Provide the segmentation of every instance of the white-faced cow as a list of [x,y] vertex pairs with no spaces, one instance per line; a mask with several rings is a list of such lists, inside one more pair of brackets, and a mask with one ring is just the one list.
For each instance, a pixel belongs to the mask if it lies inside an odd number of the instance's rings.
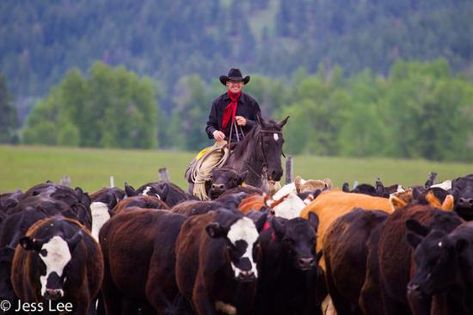
[[21,301],[31,303],[43,303],[46,312],[52,304],[55,309],[61,303],[65,306],[68,302],[72,307],[72,314],[87,314],[95,306],[92,302],[97,295],[102,284],[103,274],[103,257],[99,246],[86,229],[77,221],[60,217],[53,217],[39,221],[28,229],[27,235],[20,240],[15,252],[12,268],[12,284],[15,292]]
[[202,315],[216,314],[222,312],[229,314],[253,314],[254,299],[258,274],[256,259],[259,249],[257,242],[258,236],[258,230],[253,221],[239,213],[228,211],[211,211],[205,214],[189,217],[183,225],[176,241],[176,278],[179,290],[192,304],[197,314]]

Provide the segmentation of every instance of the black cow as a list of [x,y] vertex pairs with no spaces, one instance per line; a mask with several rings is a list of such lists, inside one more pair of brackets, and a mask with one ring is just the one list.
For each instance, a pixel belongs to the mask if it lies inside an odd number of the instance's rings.
[[357,193],[386,198],[389,198],[390,194],[397,192],[403,187],[399,184],[395,184],[385,187],[378,177],[375,186],[369,184],[363,183],[358,185],[351,190],[350,191],[349,184],[345,182],[342,187],[342,190],[345,192]]
[[88,314],[95,306],[92,302],[99,292],[103,277],[103,257],[99,246],[83,225],[74,220],[57,217],[53,217],[39,221],[29,229],[26,236],[21,238],[15,252],[12,268],[12,284],[15,292],[22,302],[35,303],[42,303],[45,311],[49,310],[49,303],[56,309],[60,303],[65,304],[70,303],[73,314]]
[[[448,232],[452,230],[462,222],[461,218],[454,212],[448,212],[439,210],[427,205],[414,204],[394,211],[388,218],[381,231],[379,242],[379,267],[381,286],[380,285],[385,314],[410,314],[409,305],[407,298],[407,286],[410,279],[412,249],[406,241],[406,227],[405,222],[410,219],[415,219],[433,229],[442,230]],[[421,301],[425,305],[428,301]]]
[[238,174],[235,170],[227,167],[222,167],[220,168],[216,168],[212,170],[210,180],[205,183],[206,190],[207,194],[212,200],[217,198],[221,195],[226,191],[233,188],[237,187],[241,185],[245,179],[248,171],[243,172],[242,174]]
[[20,238],[24,237],[29,227],[39,220],[46,218],[48,214],[36,209],[29,209],[11,215],[3,222],[0,235],[0,299],[6,299],[12,301],[15,299],[13,288],[10,281],[12,264],[14,252]]
[[473,288],[473,222],[463,223],[449,233],[437,230],[433,230],[415,220],[410,220],[406,222],[407,230],[407,242],[415,249],[414,256],[416,270],[408,285],[408,298],[414,300],[411,306],[414,314],[430,313],[430,305],[420,305],[414,304],[418,296],[433,296],[433,314],[473,314],[472,296]]
[[143,195],[149,195],[157,197],[166,203],[170,207],[187,200],[193,200],[197,199],[197,198],[187,193],[175,184],[165,181],[161,181],[157,182],[153,182],[145,184],[141,186],[136,190],[131,186],[125,183],[125,192],[128,197],[132,196]]
[[260,221],[257,228],[251,219],[245,217],[240,213],[229,211],[211,211],[204,214],[189,217],[182,226],[176,242],[176,278],[179,290],[184,297],[192,302],[194,309],[198,315],[223,313],[253,314],[254,299],[258,274],[257,266],[255,261],[259,251],[259,247],[257,243],[258,235],[258,229],[263,227]]
[[454,197],[455,201],[455,210],[460,216],[466,220],[473,220],[473,173],[465,176],[456,178],[457,179],[452,180],[452,193]]
[[52,216],[60,212],[63,216],[78,220],[90,230],[92,225],[92,218],[90,208],[91,200],[87,193],[84,193],[81,188],[72,189],[68,187],[48,182],[40,184],[34,186],[21,195],[17,204],[13,207],[7,210],[8,215],[28,209],[37,209],[41,208]]
[[302,218],[286,219],[273,217],[270,228],[264,230],[260,235],[261,254],[258,260],[258,267],[257,314],[295,314],[321,314],[321,302],[318,298],[323,280],[320,276],[318,261],[320,257],[315,254],[316,238],[316,233],[318,225],[318,218],[314,213],[310,213],[308,221]]

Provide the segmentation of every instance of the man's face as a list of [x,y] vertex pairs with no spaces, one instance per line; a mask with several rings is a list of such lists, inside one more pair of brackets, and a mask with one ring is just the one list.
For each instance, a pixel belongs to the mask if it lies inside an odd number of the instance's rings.
[[229,91],[233,93],[237,93],[241,91],[243,87],[244,83],[242,82],[229,81],[231,80],[227,81],[226,85]]

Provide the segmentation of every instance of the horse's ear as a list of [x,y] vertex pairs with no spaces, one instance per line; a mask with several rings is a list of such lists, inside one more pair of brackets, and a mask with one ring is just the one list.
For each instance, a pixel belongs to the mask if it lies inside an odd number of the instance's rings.
[[287,122],[290,116],[287,116],[285,119],[278,123],[278,127],[281,128],[285,127],[284,126]]

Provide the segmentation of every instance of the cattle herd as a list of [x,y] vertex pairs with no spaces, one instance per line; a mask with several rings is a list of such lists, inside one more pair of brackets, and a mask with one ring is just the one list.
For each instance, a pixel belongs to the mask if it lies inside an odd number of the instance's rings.
[[242,185],[245,175],[226,169],[214,171],[207,187],[211,201],[199,201],[172,183],[162,181],[145,184],[136,189],[125,183],[125,188],[106,188],[90,193],[49,182],[41,183],[24,191],[0,194],[0,312],[8,314],[105,314],[109,315],[170,314],[266,314],[270,315],[349,314],[416,314],[473,314],[473,222],[473,174],[436,184],[434,172],[424,184],[405,188],[400,185],[385,186],[378,180],[375,185],[361,184],[352,189],[346,184],[340,189],[334,188],[330,180],[304,180],[300,178],[271,195],[254,187]]

